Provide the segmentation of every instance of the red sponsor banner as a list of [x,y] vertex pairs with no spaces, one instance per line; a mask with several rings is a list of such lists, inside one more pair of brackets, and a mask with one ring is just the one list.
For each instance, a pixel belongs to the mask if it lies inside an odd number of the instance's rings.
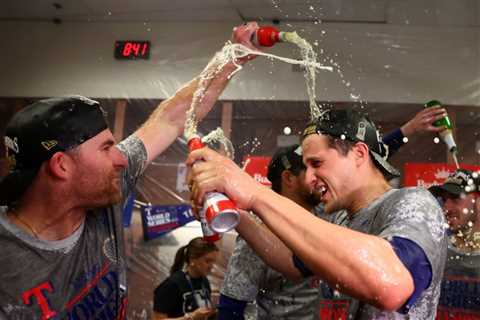
[[246,156],[243,161],[244,165],[244,171],[251,175],[254,179],[262,184],[270,187],[271,184],[267,177],[268,167],[271,157],[257,156]]
[[320,310],[319,311],[319,319],[324,320],[345,320],[349,319],[348,311],[349,313],[350,302],[345,300],[332,300],[322,299],[319,306]]
[[480,313],[473,311],[473,312],[457,309],[439,307],[437,311],[436,318],[436,320],[480,320]]
[[[406,163],[404,167],[404,186],[420,186],[428,188],[434,185],[439,185],[443,183],[448,176],[456,170],[456,166],[452,164],[440,163]],[[474,171],[480,171],[480,166],[462,164],[459,166],[463,169],[466,169]]]

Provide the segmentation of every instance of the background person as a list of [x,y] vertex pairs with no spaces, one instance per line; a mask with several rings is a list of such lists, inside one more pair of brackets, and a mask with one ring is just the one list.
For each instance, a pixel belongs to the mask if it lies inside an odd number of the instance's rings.
[[[233,253],[230,258],[221,291],[218,319],[223,320],[243,319],[248,311],[247,304],[255,302],[258,319],[282,319],[286,318],[299,319],[312,319],[318,304],[318,282],[312,277],[306,278],[301,281],[291,281],[278,272],[270,268],[249,246],[246,241],[239,236]],[[267,177],[272,184],[272,190],[294,201],[307,210],[315,214],[314,208],[320,203],[320,195],[308,186],[305,179],[305,167],[302,161],[301,148],[298,144],[284,148],[279,148],[272,158],[269,164]],[[259,226],[262,232],[269,232],[265,226]]]
[[170,272],[170,276],[161,283],[154,291],[154,310],[153,319],[167,319],[204,320],[215,314],[216,310],[212,304],[211,297],[211,288],[207,276],[211,271],[215,262],[218,257],[218,249],[215,244],[206,242],[202,238],[198,237],[193,239],[186,245],[178,249]]
[[450,175],[443,185],[431,187],[430,190],[435,196],[440,197],[449,227],[449,233],[448,252],[438,310],[437,319],[474,319],[480,317],[480,260],[480,180],[477,172],[460,168]]

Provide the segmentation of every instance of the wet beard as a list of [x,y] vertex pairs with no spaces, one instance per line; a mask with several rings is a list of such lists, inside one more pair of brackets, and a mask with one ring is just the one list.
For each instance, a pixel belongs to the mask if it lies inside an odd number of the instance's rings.
[[106,193],[109,195],[109,199],[107,205],[112,205],[120,203],[121,199],[122,199],[122,195],[120,183],[121,179],[117,178],[113,180],[112,180],[110,184],[110,190]]
[[84,186],[83,190],[79,190],[83,195],[83,201],[89,209],[99,208],[111,205],[117,204],[121,201],[122,197],[120,182],[120,176],[118,172],[113,172],[108,175],[103,177],[100,181],[99,179],[95,180],[94,183]]

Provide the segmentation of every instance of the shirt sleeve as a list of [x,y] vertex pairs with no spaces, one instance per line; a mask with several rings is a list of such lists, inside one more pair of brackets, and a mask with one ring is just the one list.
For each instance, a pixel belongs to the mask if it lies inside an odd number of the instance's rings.
[[250,248],[245,240],[238,236],[234,251],[229,261],[223,284],[221,290],[221,294],[237,300],[249,302],[254,301],[257,297],[261,282],[261,281],[266,275],[267,266],[255,252]]
[[400,128],[397,128],[386,135],[382,138],[383,143],[387,145],[389,149],[389,156],[393,155],[394,154],[405,144],[404,139],[405,138]]
[[294,266],[298,269],[304,278],[306,278],[314,275],[312,271],[306,266],[300,258],[295,255],[293,255],[292,258]]
[[164,282],[157,287],[154,292],[154,300],[153,309],[155,312],[164,313],[168,315],[175,314],[177,310],[181,310],[182,298],[179,293],[178,286],[174,282],[167,278]]
[[420,296],[423,291],[430,285],[432,278],[432,268],[428,259],[421,247],[412,241],[411,240],[399,237],[393,237],[390,242],[396,254],[410,273],[414,283],[414,291],[407,301],[398,311],[403,314],[407,314],[412,306],[413,306]]
[[398,196],[388,201],[388,207],[384,208],[384,213],[375,223],[374,230],[379,230],[378,236],[385,239],[391,243],[394,250],[401,261],[411,273],[421,272],[416,280],[413,276],[415,291],[407,302],[407,306],[412,306],[425,290],[429,289],[431,283],[440,281],[444,266],[446,249],[445,222],[442,210],[434,198],[425,188],[403,188],[397,192]]
[[147,152],[142,140],[133,134],[128,137],[122,141],[116,146],[126,158],[128,163],[127,169],[124,171],[123,180],[123,193],[126,198],[132,189],[133,189],[138,179],[141,175],[145,169],[147,162]]

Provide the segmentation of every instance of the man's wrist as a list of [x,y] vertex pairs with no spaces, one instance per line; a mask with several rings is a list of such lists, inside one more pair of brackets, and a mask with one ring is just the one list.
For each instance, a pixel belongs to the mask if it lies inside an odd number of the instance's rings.
[[185,320],[194,320],[193,315],[192,317],[192,313],[185,313],[184,316]]
[[407,137],[413,135],[415,131],[415,129],[411,127],[412,126],[408,123],[399,128],[404,137]]
[[262,185],[257,185],[255,190],[252,194],[251,198],[249,202],[247,210],[256,212],[255,211],[255,208],[259,206],[259,203],[263,198],[262,194],[267,190],[267,192],[272,190]]
[[269,209],[272,204],[272,198],[283,197],[272,190],[272,189],[265,186],[259,184],[255,191],[251,193],[254,194],[253,195],[250,201],[248,210],[260,219],[263,220],[263,211],[267,206]]

